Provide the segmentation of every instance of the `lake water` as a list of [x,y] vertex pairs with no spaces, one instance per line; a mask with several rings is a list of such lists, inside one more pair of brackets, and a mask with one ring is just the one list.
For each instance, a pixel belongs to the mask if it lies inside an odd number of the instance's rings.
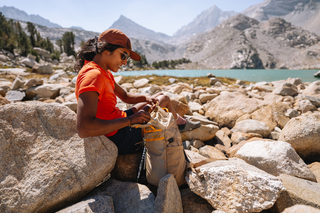
[[135,71],[124,71],[113,74],[116,75],[128,76],[147,75],[157,75],[161,76],[166,75],[166,76],[185,77],[198,77],[205,76],[209,73],[215,74],[218,77],[226,77],[254,82],[266,81],[268,82],[280,80],[284,80],[290,77],[293,78],[300,78],[304,82],[312,82],[316,81],[320,79],[313,76],[318,70],[255,70],[249,69],[251,70],[157,70]]

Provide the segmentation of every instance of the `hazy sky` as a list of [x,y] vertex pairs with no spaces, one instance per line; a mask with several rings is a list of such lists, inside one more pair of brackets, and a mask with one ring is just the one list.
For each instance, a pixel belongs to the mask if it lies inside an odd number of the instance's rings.
[[172,35],[183,26],[191,22],[197,15],[215,5],[224,11],[232,11],[241,12],[250,6],[263,2],[263,0],[156,0],[93,0],[54,0],[50,1],[38,0],[1,0],[0,6],[12,6],[24,11],[28,14],[33,14],[38,15],[64,27],[79,26],[87,30],[97,32],[101,32],[108,28],[122,15],[143,26],[156,32],[161,32],[168,35]]

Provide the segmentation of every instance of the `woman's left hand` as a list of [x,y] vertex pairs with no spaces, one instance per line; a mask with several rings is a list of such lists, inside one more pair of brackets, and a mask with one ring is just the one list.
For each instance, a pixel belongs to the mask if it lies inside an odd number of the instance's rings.
[[153,105],[157,103],[159,103],[159,99],[157,98],[158,94],[156,94],[152,96],[146,96],[146,102],[152,106]]

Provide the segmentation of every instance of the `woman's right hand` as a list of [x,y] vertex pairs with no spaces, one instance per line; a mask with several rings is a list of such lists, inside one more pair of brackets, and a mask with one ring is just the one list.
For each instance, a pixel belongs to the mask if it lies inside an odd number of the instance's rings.
[[140,110],[140,111],[130,116],[129,117],[131,121],[131,124],[144,124],[148,122],[151,118],[150,113],[148,112],[146,112],[142,110]]

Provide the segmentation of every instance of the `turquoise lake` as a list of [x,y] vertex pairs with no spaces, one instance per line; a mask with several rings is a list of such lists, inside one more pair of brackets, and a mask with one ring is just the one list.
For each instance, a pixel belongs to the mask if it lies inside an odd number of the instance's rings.
[[149,75],[169,76],[182,77],[198,77],[205,76],[209,73],[215,74],[218,77],[226,77],[254,82],[259,82],[263,81],[272,82],[270,81],[284,80],[290,77],[293,78],[300,78],[304,82],[312,82],[316,81],[320,79],[313,76],[318,70],[253,70],[248,70],[157,70],[135,71],[124,71],[113,74],[116,75],[128,76]]

